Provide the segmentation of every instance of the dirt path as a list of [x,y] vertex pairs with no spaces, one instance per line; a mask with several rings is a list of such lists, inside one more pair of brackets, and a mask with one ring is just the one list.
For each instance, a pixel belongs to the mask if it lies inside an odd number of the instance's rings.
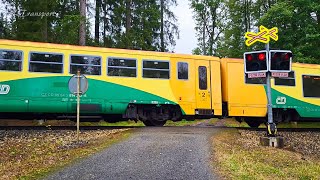
[[146,128],[138,129],[135,135],[125,141],[115,145],[97,154],[68,167],[61,171],[51,175],[46,179],[194,179],[201,180],[216,179],[213,173],[210,161],[211,148],[210,137],[219,130],[214,128],[180,127],[162,127],[160,128]]

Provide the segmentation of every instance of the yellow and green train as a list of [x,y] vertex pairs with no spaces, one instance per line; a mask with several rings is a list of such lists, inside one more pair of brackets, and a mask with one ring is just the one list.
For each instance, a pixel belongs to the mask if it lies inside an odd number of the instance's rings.
[[[73,119],[76,111],[76,97],[68,91],[68,80],[79,70],[88,78],[88,90],[81,98],[80,107],[82,119],[102,118],[107,121],[132,119],[143,121],[146,126],[162,126],[169,120],[178,121],[182,119],[205,119],[213,117],[235,117],[239,120],[244,120],[252,126],[265,122],[267,111],[266,106],[267,102],[263,79],[249,79],[244,76],[243,60],[237,59],[220,59],[216,57],[118,49],[67,45],[7,40],[0,40],[0,119]],[[277,121],[305,119],[320,120],[320,65],[294,64],[289,79],[276,79],[272,86],[273,107],[275,117]]]
[[[304,121],[320,121],[320,65],[293,63],[291,71],[288,78],[275,78],[271,79],[272,109],[275,122]],[[267,107],[266,84],[266,78],[260,78],[250,79],[244,73],[244,65],[242,59],[224,59],[221,61],[222,77],[222,81],[224,112],[227,116],[234,117],[238,120],[247,122],[252,127],[257,127],[262,123],[267,122]]]

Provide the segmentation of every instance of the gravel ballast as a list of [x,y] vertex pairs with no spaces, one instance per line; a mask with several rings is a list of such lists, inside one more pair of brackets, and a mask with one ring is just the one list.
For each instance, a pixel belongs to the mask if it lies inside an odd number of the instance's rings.
[[[315,158],[320,159],[320,132],[278,132],[278,136],[284,137],[284,149],[300,153],[302,154],[304,158]],[[266,132],[249,131],[243,130],[239,130],[240,135],[240,140],[249,147],[258,146],[260,146],[259,142],[260,144],[259,138],[263,136],[265,136]]]

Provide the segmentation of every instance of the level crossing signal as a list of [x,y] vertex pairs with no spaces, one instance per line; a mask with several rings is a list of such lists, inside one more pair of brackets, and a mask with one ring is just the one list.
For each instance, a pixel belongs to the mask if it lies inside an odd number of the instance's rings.
[[267,51],[263,51],[258,51],[248,52],[244,53],[244,59],[245,73],[258,73],[267,72],[268,70],[268,55]]
[[272,72],[290,72],[291,70],[292,59],[293,55],[291,51],[287,50],[270,50],[269,53],[270,60],[269,63],[269,71]]

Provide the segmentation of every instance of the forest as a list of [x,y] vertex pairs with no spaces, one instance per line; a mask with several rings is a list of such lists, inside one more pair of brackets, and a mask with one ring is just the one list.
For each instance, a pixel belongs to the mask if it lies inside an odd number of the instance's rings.
[[[179,35],[178,20],[175,13],[172,9],[179,5],[177,0],[46,0],[0,0],[0,39],[26,40],[31,41],[117,48],[169,52],[174,52],[174,48]],[[236,58],[243,58],[243,52],[264,49],[264,44],[258,43],[248,48],[245,44],[245,32],[257,32],[260,25],[270,28],[278,27],[279,41],[270,41],[270,49],[281,49],[292,50],[295,62],[320,64],[320,1],[316,0],[188,0],[189,6],[192,9],[198,43],[192,53],[202,55]]]

